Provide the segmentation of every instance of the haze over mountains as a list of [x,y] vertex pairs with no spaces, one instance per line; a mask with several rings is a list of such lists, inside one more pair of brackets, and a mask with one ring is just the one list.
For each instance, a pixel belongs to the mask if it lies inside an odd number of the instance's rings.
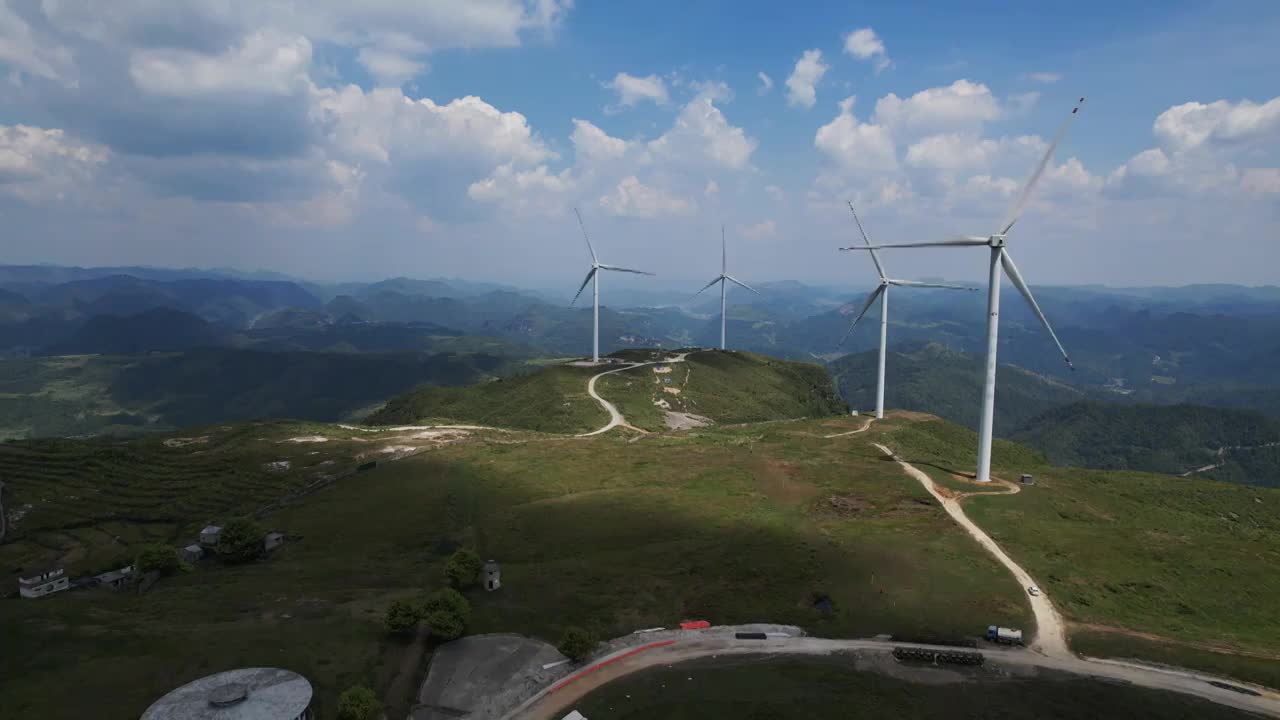
[[[353,418],[420,384],[459,385],[527,371],[532,358],[578,356],[589,348],[590,307],[569,307],[568,294],[456,280],[395,278],[373,283],[316,284],[276,274],[187,269],[0,266],[0,353],[9,358],[0,413],[4,436],[129,433],[238,419],[277,417],[330,421]],[[1022,438],[1060,462],[1110,467],[1116,462],[1045,440],[1059,423],[1073,426],[1081,421],[1051,411],[1088,400],[1091,419],[1117,406],[1183,403],[1245,409],[1280,418],[1280,383],[1273,360],[1280,352],[1280,287],[1200,285],[1174,288],[1046,287],[1038,291],[1076,365],[1074,373],[1062,364],[1022,303],[1010,303],[1002,333],[997,434]],[[757,283],[762,295],[730,294],[728,333],[730,346],[778,357],[827,363],[840,393],[855,408],[870,408],[874,386],[875,323],[861,323],[842,348],[836,346],[860,300],[862,287],[843,289],[788,282]],[[972,427],[977,417],[984,310],[981,294],[922,291],[897,298],[891,323],[888,405],[934,413]],[[718,298],[694,298],[677,290],[632,292],[618,286],[601,312],[601,352],[644,347],[710,346],[718,342]],[[1120,453],[1125,466],[1168,472],[1187,469],[1150,453]],[[1205,437],[1179,458],[1188,462],[1217,447],[1218,438]],[[73,362],[49,358],[90,354]],[[1224,465],[1217,474],[1242,476]],[[1147,426],[1160,416],[1148,409]]]

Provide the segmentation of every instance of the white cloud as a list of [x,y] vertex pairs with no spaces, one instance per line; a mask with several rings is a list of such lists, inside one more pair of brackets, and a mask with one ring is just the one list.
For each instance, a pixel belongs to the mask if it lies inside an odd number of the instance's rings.
[[633,107],[643,101],[651,101],[658,105],[666,105],[669,101],[669,96],[667,88],[663,79],[653,74],[643,77],[633,76],[621,71],[615,77],[612,82],[605,85],[618,93],[620,105],[627,107]]
[[844,52],[858,59],[865,60],[875,59],[876,72],[882,71],[891,65],[884,43],[872,28],[868,27],[855,30],[847,34],[844,39]]
[[785,83],[788,89],[787,96],[788,105],[808,108],[812,108],[816,101],[816,86],[830,66],[822,63],[822,53],[817,48],[805,51]]
[[499,202],[509,209],[522,213],[540,213],[550,215],[562,213],[565,209],[565,204],[576,183],[567,169],[558,174],[552,174],[544,164],[530,171],[519,171],[509,164],[501,166],[491,177],[471,184],[468,188],[468,195],[471,199],[484,202]]
[[418,58],[427,51],[427,47],[417,40],[401,33],[387,33],[379,36],[375,44],[362,47],[357,51],[357,60],[370,74],[379,85],[384,86],[397,87],[426,71],[429,65]]
[[311,43],[304,37],[283,35],[272,31],[260,31],[246,36],[238,46],[229,48],[219,55],[209,55],[188,50],[168,49],[147,49],[134,51],[130,58],[130,74],[136,86],[147,93],[175,97],[188,97],[217,94],[291,95],[310,83],[308,74],[312,53]]
[[677,164],[698,164],[709,160],[713,165],[730,169],[742,169],[748,166],[752,154],[757,146],[757,141],[747,136],[744,129],[730,125],[722,113],[714,104],[711,98],[704,95],[694,99],[682,110],[669,131],[649,144],[649,149],[655,156]]
[[714,180],[708,180],[703,192],[708,197],[717,195],[720,190],[718,183]]
[[1028,73],[1024,76],[1033,82],[1044,84],[1053,84],[1058,82],[1062,77],[1060,73],[1041,71]]
[[761,84],[757,90],[757,95],[763,95],[767,94],[772,90],[774,83],[770,76],[761,71],[756,74]]
[[570,138],[579,157],[597,161],[620,160],[628,150],[628,143],[621,139],[612,137],[590,122],[574,118],[574,130]]
[[96,171],[109,160],[109,151],[104,148],[85,144],[69,139],[61,129],[47,129],[22,125],[10,126],[0,125],[0,193],[10,194],[32,203],[64,199],[72,191],[88,192],[91,188],[89,184]]
[[752,240],[759,240],[774,237],[777,231],[777,225],[775,220],[767,220],[758,223],[742,227],[741,230],[742,235]]
[[972,132],[939,134],[928,136],[908,146],[905,158],[907,164],[914,167],[944,170],[978,170],[989,169],[999,160],[1028,161],[1042,153],[1047,146],[1039,136],[1024,136],[996,139],[984,138]]
[[874,122],[905,131],[915,131],[975,127],[1000,117],[1002,112],[999,103],[986,85],[961,79],[948,86],[930,88],[916,93],[905,99],[891,93],[879,99],[875,107]]
[[845,169],[862,173],[895,169],[897,165],[896,147],[892,136],[885,126],[859,122],[852,112],[856,97],[849,97],[839,104],[840,112],[831,122],[819,128],[815,136],[814,144],[817,149]]
[[599,206],[611,215],[648,218],[665,216],[693,214],[697,206],[691,201],[658,188],[644,185],[633,175],[622,179],[611,194],[600,197]]
[[1208,104],[1191,102],[1169,108],[1156,118],[1153,129],[1157,142],[1168,150],[1191,150],[1207,143],[1218,144],[1245,142],[1280,135],[1280,96],[1260,105],[1246,99],[1237,103],[1221,100]]
[[43,78],[73,85],[75,80],[74,58],[70,50],[46,36],[40,35],[5,2],[0,2],[0,64],[7,63],[26,73]]

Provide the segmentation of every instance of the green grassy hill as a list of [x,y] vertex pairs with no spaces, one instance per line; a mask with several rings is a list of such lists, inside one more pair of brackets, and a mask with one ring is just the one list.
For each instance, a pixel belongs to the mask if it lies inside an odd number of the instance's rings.
[[[968,427],[977,427],[983,379],[982,358],[935,344],[928,344],[912,350],[888,352],[886,362],[886,407],[928,412]],[[1030,419],[1048,410],[1081,400],[1085,396],[1082,391],[1056,380],[1010,365],[1000,365],[997,374],[999,401],[996,405],[995,430],[997,435],[1006,436],[1020,428]],[[828,367],[842,395],[852,407],[865,411],[875,409],[878,351],[870,351],[845,356],[830,363]]]
[[[292,424],[250,424],[130,441],[17,441],[0,445],[11,536],[0,548],[8,583],[24,568],[61,561],[75,577],[120,561],[148,540],[184,545],[205,522],[288,502],[261,515],[263,523],[288,533],[291,541],[268,561],[238,567],[208,563],[163,581],[145,595],[79,590],[33,602],[1,599],[0,705],[17,716],[129,718],[170,688],[210,672],[243,665],[284,665],[305,674],[317,688],[317,713],[332,717],[338,693],[353,682],[389,689],[406,647],[382,634],[381,615],[393,599],[419,596],[441,585],[445,558],[460,545],[503,563],[503,591],[468,593],[475,610],[469,632],[518,632],[554,640],[567,625],[584,625],[606,637],[695,617],[718,623],[767,621],[799,624],[818,636],[863,637],[879,634],[972,638],[991,623],[1033,629],[1024,590],[908,476],[871,444],[881,442],[952,489],[974,489],[954,472],[972,469],[975,436],[960,426],[913,413],[895,413],[864,433],[827,438],[863,426],[862,418],[830,417],[783,423],[753,423],[643,436],[622,432],[577,439],[502,430],[439,436],[430,431]],[[1023,446],[1000,440],[994,462],[998,476],[1034,472],[1038,483],[1017,494],[966,499],[970,515],[1034,575],[1071,623],[1071,642],[1093,654],[1157,659],[1280,686],[1280,657],[1279,577],[1264,570],[1280,564],[1280,490],[1164,476],[1055,468]],[[585,372],[555,367],[563,388],[585,387]],[[324,483],[370,458],[381,462],[370,471]],[[822,597],[833,601],[829,613],[814,605]]]
[[1120,406],[1086,402],[1052,410],[1028,421],[1026,428],[1012,435],[1013,439],[1042,451],[1049,460],[1057,464],[1104,469],[1124,469],[1177,474],[1207,468],[1198,473],[1202,477],[1265,486],[1280,486],[1280,422],[1254,411],[1184,405],[1170,406]]

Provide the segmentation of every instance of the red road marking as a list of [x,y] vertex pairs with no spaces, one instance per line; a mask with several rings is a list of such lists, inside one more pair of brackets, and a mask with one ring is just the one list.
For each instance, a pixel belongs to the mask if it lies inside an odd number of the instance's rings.
[[547,693],[550,694],[555,692],[564,686],[602,667],[634,655],[646,650],[658,647],[666,646],[674,644],[676,640],[665,640],[656,642],[641,646],[588,667],[553,685]]

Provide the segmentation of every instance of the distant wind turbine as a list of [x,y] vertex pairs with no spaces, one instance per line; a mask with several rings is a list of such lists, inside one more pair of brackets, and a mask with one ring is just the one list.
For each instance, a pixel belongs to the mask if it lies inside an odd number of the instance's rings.
[[727,274],[727,251],[724,226],[722,224],[722,273],[697,292],[694,297],[717,283],[721,283],[721,319],[720,350],[726,350],[726,282],[732,282],[754,293],[759,294],[755,289]]
[[574,211],[587,244],[592,258],[592,266],[582,284],[570,304],[572,306],[576,301],[589,282],[593,282],[593,362],[599,363],[599,285],[600,271],[613,271],[653,276],[653,273],[608,265],[600,263],[591,244],[579,211],[574,207]]
[[1067,353],[1037,303],[1006,248],[1006,237],[1026,205],[1032,191],[1042,176],[1056,148],[1064,137],[1084,100],[1080,99],[1049,145],[1046,151],[1019,194],[1007,218],[995,234],[988,236],[962,236],[934,242],[907,243],[870,246],[861,249],[869,251],[898,247],[949,247],[986,246],[990,248],[987,330],[986,367],[979,435],[978,461],[976,480],[983,482],[990,481],[990,470],[996,376],[1001,274],[1001,268],[1025,299],[1058,348],[1069,368],[1074,369]]
[[838,344],[843,345],[859,321],[876,301],[880,299],[880,337],[875,418],[884,418],[884,408],[889,290],[890,286],[930,288],[976,291],[977,288],[943,284],[937,284],[887,278],[882,264],[863,228],[851,202],[849,206],[866,247],[855,247],[839,248],[846,251],[866,249],[870,254],[879,276],[879,285],[871,292],[859,313],[855,318]]

